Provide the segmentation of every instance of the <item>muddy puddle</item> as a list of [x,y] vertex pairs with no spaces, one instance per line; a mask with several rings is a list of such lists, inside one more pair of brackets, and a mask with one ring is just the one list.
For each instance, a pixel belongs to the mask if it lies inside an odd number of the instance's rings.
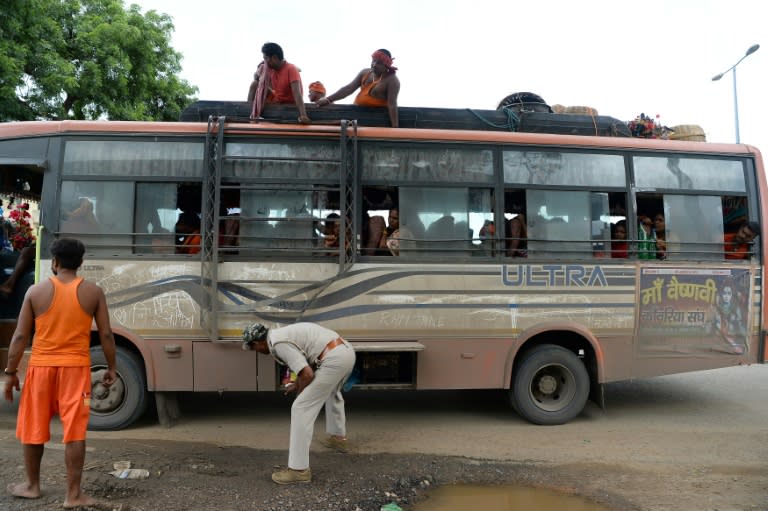
[[543,511],[610,511],[610,509],[581,497],[562,494],[545,489],[513,486],[490,486],[450,485],[438,488],[429,493],[428,499],[416,506],[412,511],[465,511],[469,509],[475,509],[485,511],[526,511],[530,510]]

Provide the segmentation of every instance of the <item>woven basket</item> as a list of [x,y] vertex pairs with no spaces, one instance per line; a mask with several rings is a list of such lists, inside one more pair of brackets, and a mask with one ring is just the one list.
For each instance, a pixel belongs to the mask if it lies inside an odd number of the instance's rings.
[[560,104],[555,104],[551,106],[553,113],[560,114],[564,113],[564,111],[566,107]]
[[670,128],[672,132],[669,136],[669,139],[673,140],[706,142],[706,136],[702,127],[698,125],[678,125]]
[[590,115],[594,116],[598,115],[597,109],[587,106],[565,106],[563,112],[563,113],[570,114],[575,114]]

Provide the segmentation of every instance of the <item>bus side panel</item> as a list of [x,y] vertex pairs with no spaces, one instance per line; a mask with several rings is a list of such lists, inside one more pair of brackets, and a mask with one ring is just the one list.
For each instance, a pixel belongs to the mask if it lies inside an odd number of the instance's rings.
[[194,374],[199,376],[194,380],[194,391],[257,391],[257,351],[243,351],[239,342],[235,343],[213,343],[209,341],[193,342],[194,358]]
[[760,276],[758,270],[740,265],[722,267],[662,265],[641,268],[637,317],[637,338],[634,357],[636,361],[634,375],[639,378],[712,369],[759,362],[760,324],[760,312],[762,305],[762,293],[759,288]]
[[510,377],[505,372],[506,357],[502,355],[510,351],[514,341],[510,339],[428,339],[419,341],[425,346],[425,350],[419,353],[417,359],[417,389],[480,389],[503,388]]
[[164,340],[147,341],[146,345],[152,354],[152,364],[147,364],[148,381],[154,381],[153,391],[188,391],[192,389],[193,379],[193,344],[191,340]]
[[599,383],[604,383],[614,381],[626,380],[628,375],[632,374],[633,360],[633,339],[632,335],[607,334],[599,336],[599,347],[602,353],[602,360],[598,364],[599,370],[597,375]]

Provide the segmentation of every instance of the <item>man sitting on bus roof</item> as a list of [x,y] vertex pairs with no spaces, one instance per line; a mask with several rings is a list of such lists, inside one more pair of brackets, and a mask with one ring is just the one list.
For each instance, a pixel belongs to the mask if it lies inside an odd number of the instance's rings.
[[752,250],[751,246],[753,241],[756,236],[760,235],[760,227],[758,223],[753,221],[749,221],[743,223],[736,232],[724,234],[724,245],[725,259],[731,260],[738,259],[747,259],[750,257]]
[[251,118],[259,118],[264,105],[268,103],[286,104],[295,103],[299,113],[298,121],[303,124],[309,124],[311,121],[307,115],[304,104],[302,86],[299,68],[285,60],[282,48],[278,44],[269,42],[262,45],[262,52],[265,65],[260,73],[253,77],[257,83]]
[[318,106],[324,106],[347,97],[358,89],[361,89],[354,101],[355,105],[370,107],[387,107],[391,126],[395,128],[399,126],[397,99],[400,88],[400,82],[396,74],[397,68],[393,66],[393,58],[388,50],[383,48],[377,50],[371,55],[372,61],[370,67],[360,71],[350,83],[340,88],[336,92],[317,101]]

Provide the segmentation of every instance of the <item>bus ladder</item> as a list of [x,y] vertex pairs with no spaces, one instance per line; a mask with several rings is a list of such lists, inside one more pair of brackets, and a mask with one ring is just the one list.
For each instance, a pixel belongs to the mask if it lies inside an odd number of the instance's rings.
[[[224,162],[228,159],[225,153],[225,140],[227,132],[226,117],[209,116],[204,154],[203,200],[201,211],[201,285],[203,292],[201,303],[200,325],[211,342],[240,342],[239,338],[221,338],[219,326],[220,316],[231,313],[219,302],[219,268],[220,258],[219,235],[222,176]],[[340,146],[338,163],[339,167],[340,214],[339,258],[337,276],[319,283],[305,310],[310,307],[319,294],[351,266],[354,256],[355,246],[354,233],[359,231],[360,218],[353,214],[358,175],[357,168],[357,122],[342,120],[340,124],[339,141]],[[279,132],[282,128],[270,128],[269,132]],[[268,302],[280,300],[284,297],[276,297]],[[284,128],[285,131],[296,132],[291,128]]]

